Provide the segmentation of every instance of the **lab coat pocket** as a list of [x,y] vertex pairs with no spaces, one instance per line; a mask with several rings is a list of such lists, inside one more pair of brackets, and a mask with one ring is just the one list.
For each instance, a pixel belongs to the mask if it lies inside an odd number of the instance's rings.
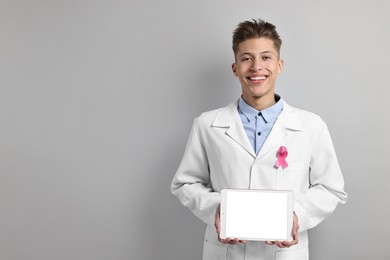
[[221,245],[221,246],[213,244],[206,240],[204,242],[203,255],[203,259],[206,260],[226,260],[227,254],[227,247]]
[[308,260],[309,258],[309,253],[307,248],[303,248],[305,249],[294,250],[278,251],[277,251],[275,256],[275,260]]
[[308,169],[305,169],[304,164],[305,163],[295,162],[289,162],[289,165],[285,168],[279,167],[277,170],[277,188],[283,190],[283,189],[290,190],[298,189],[303,185],[308,186],[309,181],[308,178]]

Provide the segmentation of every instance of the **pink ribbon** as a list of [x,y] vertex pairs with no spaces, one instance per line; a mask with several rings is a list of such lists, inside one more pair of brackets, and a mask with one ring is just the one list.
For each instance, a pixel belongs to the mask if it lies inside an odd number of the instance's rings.
[[288,152],[285,146],[281,146],[278,151],[277,156],[278,158],[275,164],[275,167],[278,168],[279,168],[281,165],[283,169],[287,167],[288,165],[289,164],[285,160],[288,154]]

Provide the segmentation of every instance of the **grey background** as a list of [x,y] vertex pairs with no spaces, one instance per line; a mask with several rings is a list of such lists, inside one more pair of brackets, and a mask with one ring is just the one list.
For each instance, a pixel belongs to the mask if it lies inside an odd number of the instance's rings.
[[193,119],[201,112],[222,106],[238,98],[241,88],[229,69],[233,59],[231,48],[231,34],[236,25],[243,20],[260,17],[275,23],[284,41],[282,51],[286,67],[277,82],[277,91],[289,104],[318,113],[328,123],[345,177],[350,200],[333,215],[310,233],[312,259],[389,259],[388,240],[390,232],[388,199],[390,195],[389,136],[389,86],[388,81],[390,4],[387,0],[355,1],[208,1],[204,0],[132,1],[119,0],[103,1],[0,0],[0,260],[138,259],[196,260],[201,258],[204,224],[195,217],[169,193],[170,182],[180,162]]

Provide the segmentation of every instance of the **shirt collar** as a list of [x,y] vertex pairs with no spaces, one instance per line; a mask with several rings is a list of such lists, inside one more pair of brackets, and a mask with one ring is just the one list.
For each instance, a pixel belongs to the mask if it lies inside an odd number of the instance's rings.
[[239,111],[246,117],[249,122],[253,120],[261,111],[261,115],[265,121],[265,122],[269,122],[278,117],[283,108],[283,104],[282,100],[279,95],[275,94],[275,97],[276,103],[270,107],[267,108],[259,111],[255,109],[245,102],[241,96],[239,100],[238,107]]

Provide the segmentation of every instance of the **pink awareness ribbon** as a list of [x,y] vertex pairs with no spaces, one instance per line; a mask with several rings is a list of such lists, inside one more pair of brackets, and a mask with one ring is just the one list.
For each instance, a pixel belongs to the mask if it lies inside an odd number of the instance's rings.
[[288,165],[287,161],[286,163],[286,158],[288,154],[288,152],[285,146],[281,146],[278,151],[277,156],[278,158],[275,164],[275,167],[278,168],[279,168],[281,165],[283,169],[287,167]]

